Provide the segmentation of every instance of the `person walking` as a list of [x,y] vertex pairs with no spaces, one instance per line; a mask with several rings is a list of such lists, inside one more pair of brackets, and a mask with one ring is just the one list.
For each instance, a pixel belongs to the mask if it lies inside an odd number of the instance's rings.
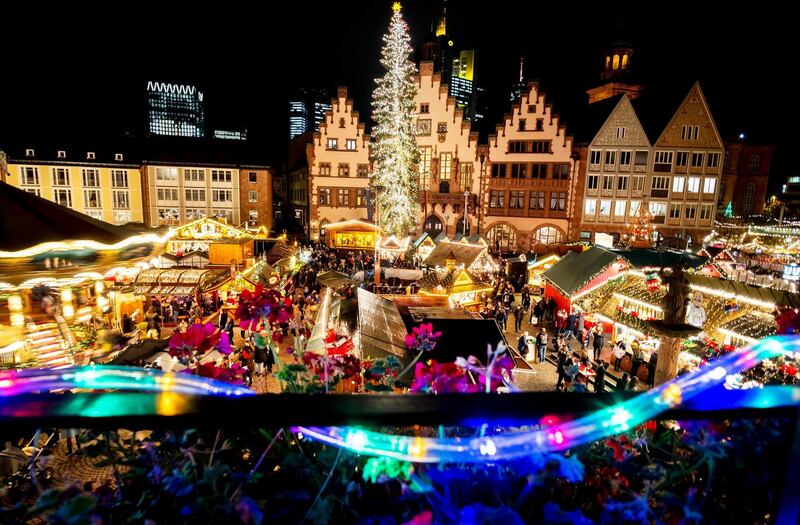
[[643,363],[643,353],[641,347],[641,345],[638,340],[634,340],[631,342],[632,360],[631,377],[636,378],[639,369]]
[[654,384],[656,370],[658,357],[658,353],[654,351],[650,355],[647,365],[648,374],[647,375],[647,386],[653,388]]
[[558,377],[557,379],[556,390],[560,390],[563,383],[566,377],[567,356],[566,352],[559,352],[558,356],[557,367],[557,371]]
[[542,328],[537,336],[537,340],[536,343],[538,351],[538,363],[544,363],[546,354],[547,342],[547,332],[545,328]]
[[594,389],[596,393],[603,393],[605,390],[605,377],[608,363],[604,361],[597,366],[596,373],[594,380]]
[[615,360],[614,363],[614,371],[620,371],[621,364],[626,354],[626,349],[624,341],[620,338],[614,346],[612,350],[612,354]]
[[507,331],[507,310],[502,304],[497,307],[496,319],[499,325],[503,331]]
[[594,336],[592,344],[593,348],[593,357],[595,362],[600,362],[601,354],[604,342],[604,334],[599,324],[593,329],[593,336]]
[[514,308],[515,332],[519,332],[521,329],[524,313],[523,309],[521,305],[516,305]]
[[532,310],[532,313],[530,319],[530,324],[537,327],[542,320],[543,311],[542,306],[542,301],[538,301]]
[[625,391],[628,385],[628,374],[624,372],[621,378],[621,379],[617,380],[616,389],[614,390],[619,391]]

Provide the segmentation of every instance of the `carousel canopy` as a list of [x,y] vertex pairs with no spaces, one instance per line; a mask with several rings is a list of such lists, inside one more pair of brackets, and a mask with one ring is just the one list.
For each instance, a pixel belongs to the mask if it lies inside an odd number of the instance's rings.
[[463,265],[468,268],[478,257],[485,249],[484,246],[468,244],[458,242],[440,241],[423,263],[430,266],[436,266],[445,267],[448,259],[454,259],[457,265]]
[[542,274],[546,279],[567,295],[571,296],[577,292],[592,279],[604,271],[620,258],[618,254],[606,249],[596,246],[580,253],[570,252]]
[[72,240],[89,240],[111,245],[118,243],[132,236],[131,232],[124,229],[96,219],[14,187],[5,183],[0,183],[0,251],[16,251],[49,242],[60,242]]

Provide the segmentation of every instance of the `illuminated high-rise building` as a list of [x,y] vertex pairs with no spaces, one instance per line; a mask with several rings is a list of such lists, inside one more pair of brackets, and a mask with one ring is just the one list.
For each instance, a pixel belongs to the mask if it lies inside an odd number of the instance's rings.
[[450,80],[450,94],[456,99],[458,107],[463,108],[465,118],[473,120],[475,116],[475,103],[476,93],[474,84],[475,50],[461,50],[457,58],[453,58]]
[[148,132],[152,135],[160,135],[201,138],[205,136],[205,123],[203,94],[196,86],[165,83],[149,81],[147,85],[148,120]]
[[332,97],[326,90],[320,89],[312,89],[302,88],[289,102],[289,140],[308,131],[318,131],[320,124],[324,121],[325,115],[331,108],[330,102]]

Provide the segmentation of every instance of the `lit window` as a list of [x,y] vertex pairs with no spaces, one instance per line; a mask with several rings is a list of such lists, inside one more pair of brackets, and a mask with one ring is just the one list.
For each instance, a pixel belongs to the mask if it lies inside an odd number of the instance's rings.
[[57,158],[66,158],[66,152],[63,150],[59,150],[57,153]]
[[672,189],[673,193],[682,193],[684,190],[684,186],[685,178],[683,177],[674,177],[673,182]]
[[703,192],[707,194],[712,194],[715,192],[716,186],[716,179],[712,178],[706,178],[705,177],[704,182]]
[[99,190],[84,190],[84,208],[101,208],[101,199]]
[[249,191],[248,194],[248,198],[249,202],[253,203],[258,201],[258,192],[256,191]]
[[687,183],[687,188],[690,193],[698,193],[700,186],[700,177],[689,177]]
[[334,138],[331,138],[327,139],[327,149],[332,150],[336,150],[338,146],[338,139]]
[[82,169],[82,181],[84,187],[100,187],[100,180],[99,171],[95,169]]
[[127,170],[112,170],[111,175],[112,187],[119,188],[128,188],[128,175]]
[[93,152],[87,152],[87,160],[95,160],[96,158],[95,153]]
[[357,148],[357,141],[354,139],[347,139],[346,142],[346,149],[350,151],[355,151]]

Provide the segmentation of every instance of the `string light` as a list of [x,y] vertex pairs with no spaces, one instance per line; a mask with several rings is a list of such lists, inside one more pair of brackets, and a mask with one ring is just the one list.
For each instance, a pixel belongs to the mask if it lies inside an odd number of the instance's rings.
[[[752,346],[735,351],[716,360],[714,366],[696,370],[614,406],[578,418],[558,422],[558,426],[542,428],[530,431],[501,433],[488,437],[464,438],[425,438],[393,435],[359,429],[336,427],[298,427],[294,429],[322,442],[361,453],[413,462],[435,463],[440,462],[454,462],[473,463],[512,459],[538,453],[554,452],[598,440],[631,428],[657,416],[661,411],[693,401],[702,406],[713,408],[718,389],[724,386],[727,377],[752,367],[764,360],[800,350],[800,337],[780,336],[765,339]],[[750,391],[739,399],[742,406],[772,407],[798,403],[797,389],[766,387]],[[421,457],[419,450],[425,450]]]

